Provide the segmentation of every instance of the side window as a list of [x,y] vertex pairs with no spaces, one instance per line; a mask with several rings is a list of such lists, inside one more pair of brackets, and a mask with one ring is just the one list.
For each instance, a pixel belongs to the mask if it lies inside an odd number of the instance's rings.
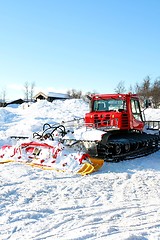
[[132,99],[131,100],[131,105],[132,111],[134,118],[141,121],[141,119],[142,121],[140,108],[139,101]]

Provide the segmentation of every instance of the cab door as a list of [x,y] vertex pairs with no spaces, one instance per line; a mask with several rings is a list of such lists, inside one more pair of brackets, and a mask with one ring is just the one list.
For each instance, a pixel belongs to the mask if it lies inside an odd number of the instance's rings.
[[142,131],[144,126],[143,120],[140,107],[139,100],[135,99],[131,99],[131,103],[132,119],[132,125],[133,129]]

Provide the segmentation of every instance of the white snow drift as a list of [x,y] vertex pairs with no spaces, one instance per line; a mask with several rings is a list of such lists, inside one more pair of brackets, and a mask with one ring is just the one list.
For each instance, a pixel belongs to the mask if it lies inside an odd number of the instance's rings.
[[[133,160],[116,163],[105,163],[101,170],[88,176],[82,176],[73,174],[42,170],[25,165],[16,163],[0,164],[0,181],[1,185],[0,200],[0,239],[7,240],[55,240],[59,239],[64,240],[92,239],[123,240],[156,240],[160,239],[160,151],[149,156]],[[11,135],[32,136],[33,133],[41,130],[44,123],[48,123],[53,124],[79,117],[83,117],[88,110],[88,105],[81,100],[70,100],[60,101],[61,100],[50,103],[43,101],[32,104],[29,108],[24,105],[12,107],[0,108],[0,146],[7,144],[13,144],[15,140],[9,138]],[[160,120],[160,110],[148,109],[145,112],[147,119],[156,120]]]

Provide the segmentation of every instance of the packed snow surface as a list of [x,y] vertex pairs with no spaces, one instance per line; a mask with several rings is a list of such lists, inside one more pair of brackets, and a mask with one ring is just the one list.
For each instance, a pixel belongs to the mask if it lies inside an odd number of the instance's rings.
[[[149,156],[137,159],[115,163],[106,163],[99,171],[86,176],[83,176],[71,173],[65,173],[43,170],[22,164],[18,163],[8,163],[0,165],[0,181],[1,185],[0,200],[0,239],[5,240],[82,240],[86,239],[129,240],[156,240],[160,239],[160,151]],[[32,136],[33,132],[41,131],[43,124],[46,123],[53,124],[71,120],[75,118],[82,118],[89,108],[87,103],[76,99],[62,101],[58,100],[51,103],[45,101],[41,101],[33,104],[29,107],[24,104],[12,107],[0,108],[0,147],[16,140],[10,140],[10,136],[16,135],[23,136]],[[160,110],[148,109],[144,111],[147,120],[160,120]]]

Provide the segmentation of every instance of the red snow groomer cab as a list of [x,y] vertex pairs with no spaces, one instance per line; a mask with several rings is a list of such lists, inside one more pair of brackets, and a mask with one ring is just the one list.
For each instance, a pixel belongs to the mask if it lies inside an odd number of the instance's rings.
[[140,106],[138,95],[129,93],[130,94],[98,94],[91,96],[90,101],[90,112],[85,115],[85,121],[86,125],[97,128],[102,128],[107,130],[111,129],[120,130],[135,130],[142,131],[144,126]]

